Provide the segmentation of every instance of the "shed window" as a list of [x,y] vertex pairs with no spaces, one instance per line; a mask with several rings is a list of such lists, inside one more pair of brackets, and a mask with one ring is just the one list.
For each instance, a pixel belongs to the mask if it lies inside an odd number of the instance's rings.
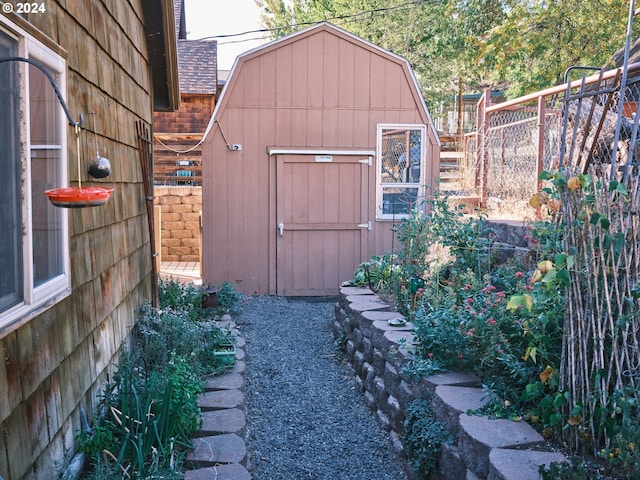
[[401,218],[406,217],[413,208],[422,208],[424,193],[424,178],[426,125],[379,125],[377,129],[377,201],[376,218],[384,220]]
[[[48,79],[38,68],[23,62],[0,62],[0,139],[0,203],[3,207],[0,211],[0,279],[0,328],[33,314],[43,305],[69,288],[68,228],[66,210],[54,207],[43,193],[46,189],[66,185],[67,161],[63,111]],[[3,30],[3,23],[0,17],[0,57],[17,56],[33,59],[44,65],[64,91],[64,61],[57,55],[19,29]]]

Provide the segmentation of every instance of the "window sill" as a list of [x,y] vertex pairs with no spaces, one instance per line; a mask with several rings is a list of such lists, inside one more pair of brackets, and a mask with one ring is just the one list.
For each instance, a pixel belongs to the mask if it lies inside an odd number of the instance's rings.
[[56,294],[37,304],[31,305],[20,305],[0,316],[0,340],[12,333],[30,321],[66,298],[71,295],[72,291],[71,287],[67,287]]

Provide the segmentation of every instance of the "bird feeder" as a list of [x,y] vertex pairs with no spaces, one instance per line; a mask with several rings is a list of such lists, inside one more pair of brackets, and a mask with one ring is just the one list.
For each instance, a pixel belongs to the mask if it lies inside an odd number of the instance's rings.
[[[66,208],[78,208],[99,206],[107,203],[114,189],[110,187],[82,187],[81,177],[80,142],[80,127],[83,122],[83,115],[80,114],[79,121],[75,121],[72,117],[56,82],[52,75],[43,65],[36,61],[25,57],[6,57],[0,59],[0,63],[11,61],[18,61],[27,63],[36,67],[46,76],[51,84],[71,126],[75,127],[77,152],[78,172],[78,187],[66,187],[51,189],[44,192],[54,206]],[[88,173],[95,178],[104,178],[110,174],[111,168],[108,159],[100,156],[96,150],[96,158],[89,163]]]

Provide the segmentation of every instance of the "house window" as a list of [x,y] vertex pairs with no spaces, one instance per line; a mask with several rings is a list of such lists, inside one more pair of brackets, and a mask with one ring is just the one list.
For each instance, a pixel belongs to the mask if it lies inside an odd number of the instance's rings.
[[[64,114],[50,82],[40,69],[25,62],[12,61],[0,63],[0,166],[0,226],[0,329],[16,321],[36,314],[43,305],[67,291],[70,287],[69,270],[67,213],[64,209],[54,207],[44,194],[45,190],[66,185],[67,163]],[[65,64],[63,59],[17,27],[10,25],[4,30],[4,21],[0,16],[0,58],[16,56],[32,59],[39,62],[52,74],[63,92],[65,81]]]
[[424,177],[426,129],[426,125],[378,125],[377,132],[377,219],[381,220],[402,218],[407,216],[413,208],[422,208],[424,196]]

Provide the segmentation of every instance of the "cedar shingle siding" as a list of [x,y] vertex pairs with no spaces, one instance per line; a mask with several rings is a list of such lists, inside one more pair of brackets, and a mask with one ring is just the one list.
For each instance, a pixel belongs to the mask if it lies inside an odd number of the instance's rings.
[[[85,112],[85,125],[89,132],[82,146],[81,158],[85,161],[95,155],[93,128],[100,152],[112,162],[112,175],[101,183],[115,187],[112,198],[106,206],[69,210],[71,277],[72,292],[69,296],[0,332],[0,475],[4,480],[55,479],[76,450],[75,438],[80,428],[80,408],[84,407],[90,419],[105,382],[112,375],[120,347],[127,342],[141,304],[151,296],[151,259],[142,175],[136,143],[135,122],[141,120],[149,124],[152,120],[152,80],[149,75],[150,38],[145,26],[158,34],[159,29],[146,23],[146,8],[162,11],[160,0],[153,0],[143,7],[143,0],[96,2],[81,0],[47,0],[46,13],[25,15],[23,19],[14,14],[7,18],[60,53],[67,61],[67,102],[73,115]],[[74,129],[68,126],[69,185],[77,185],[76,149]],[[90,184],[86,172],[82,172],[83,185]],[[173,15],[171,9],[163,15]]]

